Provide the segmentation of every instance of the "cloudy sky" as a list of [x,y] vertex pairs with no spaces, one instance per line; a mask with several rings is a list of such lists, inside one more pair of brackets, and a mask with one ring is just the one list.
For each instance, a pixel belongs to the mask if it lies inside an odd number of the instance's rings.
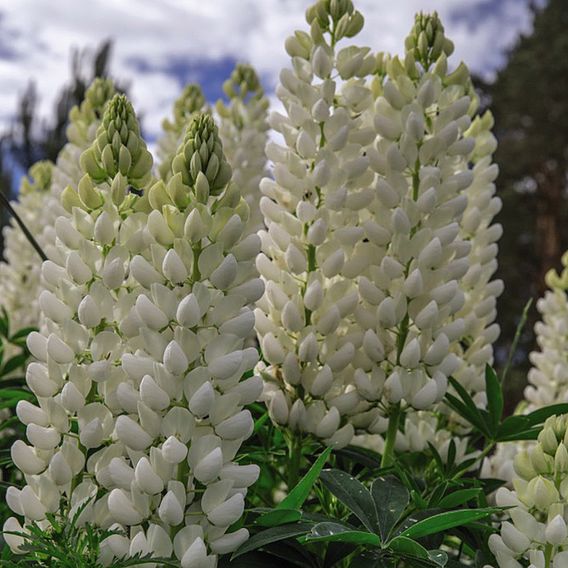
[[[41,114],[48,115],[58,91],[69,77],[69,56],[73,47],[93,48],[108,37],[114,40],[112,71],[114,76],[130,83],[129,91],[136,109],[143,114],[145,131],[152,139],[158,134],[162,117],[169,113],[171,105],[185,83],[191,81],[201,82],[209,99],[214,101],[221,93],[221,85],[237,60],[250,62],[257,68],[268,91],[273,91],[281,67],[286,65],[288,59],[283,47],[284,40],[294,29],[305,28],[303,13],[312,0],[0,0],[0,131],[9,123],[13,115],[18,97],[32,78],[35,82],[41,97]],[[489,76],[502,64],[504,51],[515,41],[519,33],[530,28],[528,0],[356,0],[356,6],[365,14],[366,26],[356,42],[398,54],[417,10],[438,10],[445,24],[446,32],[456,44],[455,60],[464,59],[474,71]]]

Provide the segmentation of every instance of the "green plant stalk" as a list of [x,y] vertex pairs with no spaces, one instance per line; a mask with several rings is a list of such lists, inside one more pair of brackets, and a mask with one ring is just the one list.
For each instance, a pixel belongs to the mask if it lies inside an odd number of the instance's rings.
[[401,402],[391,405],[391,412],[389,416],[389,420],[386,439],[382,457],[381,460],[381,467],[384,468],[389,466],[393,463],[394,449],[401,413]]
[[296,486],[299,481],[300,477],[302,462],[302,438],[300,432],[291,432],[289,447],[289,461],[287,482],[288,488],[288,492],[294,487]]

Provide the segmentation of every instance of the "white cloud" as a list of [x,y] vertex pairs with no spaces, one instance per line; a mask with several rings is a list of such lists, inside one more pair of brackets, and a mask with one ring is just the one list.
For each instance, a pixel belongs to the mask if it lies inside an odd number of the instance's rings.
[[[137,109],[144,114],[144,124],[148,133],[154,136],[159,130],[161,118],[168,113],[180,87],[167,69],[172,60],[199,60],[232,57],[252,62],[272,86],[277,81],[278,70],[289,61],[283,47],[284,39],[295,29],[305,27],[304,12],[310,0],[143,0],[0,0],[0,37],[9,38],[9,49],[16,56],[2,59],[2,42],[0,48],[0,126],[5,126],[14,112],[18,94],[22,92],[29,79],[35,80],[41,97],[41,114],[48,115],[58,90],[69,77],[69,56],[73,47],[95,46],[108,37],[114,39],[113,75],[131,83],[130,93]],[[456,58],[465,60],[474,70],[488,74],[499,64],[502,53],[530,23],[525,1],[511,0],[423,0],[356,0],[356,5],[366,16],[366,27],[357,42],[381,50],[400,52],[404,38],[412,24],[414,13],[420,10],[438,10],[445,23],[446,31],[456,44]],[[150,71],[140,72],[139,61],[146,62]],[[484,17],[474,18],[478,10]]]

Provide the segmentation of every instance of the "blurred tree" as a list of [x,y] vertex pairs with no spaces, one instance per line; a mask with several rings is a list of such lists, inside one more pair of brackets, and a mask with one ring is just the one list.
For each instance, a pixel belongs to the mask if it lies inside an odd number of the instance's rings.
[[[508,351],[524,306],[528,300],[542,295],[545,289],[544,276],[550,268],[559,266],[562,252],[568,248],[568,206],[566,186],[568,170],[568,48],[568,12],[565,0],[550,0],[544,5],[531,4],[534,22],[531,35],[521,36],[509,55],[506,66],[499,72],[493,85],[481,85],[495,116],[495,133],[500,144],[495,156],[500,168],[498,187],[504,205],[500,220],[504,227],[504,235],[500,244],[500,276],[505,282],[505,293],[501,296],[499,309],[502,331],[498,356]],[[534,347],[532,328],[537,315],[533,305],[525,331],[521,338],[519,354],[520,367],[528,367],[527,353]],[[520,395],[518,386],[515,395]]]
[[[11,197],[19,179],[34,162],[43,159],[55,161],[59,152],[66,142],[65,133],[70,109],[83,101],[86,89],[95,77],[108,77],[112,47],[112,42],[108,39],[93,51],[74,49],[71,58],[71,78],[69,84],[62,88],[55,104],[53,117],[41,121],[37,114],[37,104],[39,99],[34,82],[30,83],[18,102],[18,107],[13,123],[8,131],[0,135],[0,191]],[[0,223],[3,227],[7,220],[7,214],[3,209],[0,214]],[[117,90],[124,90],[117,86]]]

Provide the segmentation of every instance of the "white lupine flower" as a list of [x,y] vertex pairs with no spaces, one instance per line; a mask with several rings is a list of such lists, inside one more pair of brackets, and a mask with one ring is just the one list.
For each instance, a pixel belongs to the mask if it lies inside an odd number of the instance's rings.
[[[10,323],[14,332],[27,327],[38,327],[39,321],[38,290],[39,292],[41,259],[38,253],[29,242],[13,218],[4,229],[4,253],[5,261],[0,262],[0,296],[2,305],[10,317]],[[23,178],[19,192],[19,201],[11,204],[36,241],[41,241],[41,235],[46,224],[53,220],[45,212],[46,203],[49,199],[52,182],[53,163],[44,160],[31,167],[27,177]]]
[[536,443],[527,450],[519,451],[514,460],[513,491],[503,487],[496,492],[497,506],[508,507],[504,513],[506,520],[502,523],[500,534],[493,534],[489,540],[489,546],[496,558],[499,568],[520,565],[522,561],[543,566],[545,553],[551,566],[563,566],[566,559],[565,549],[568,545],[568,532],[565,519],[568,512],[568,501],[565,495],[566,477],[568,470],[568,452],[565,447],[568,442],[568,422],[566,416],[554,416],[547,419]]
[[[502,227],[490,223],[500,207],[493,182],[498,170],[490,163],[495,141],[490,131],[492,120],[490,114],[473,118],[478,104],[464,64],[448,75],[446,60],[452,49],[436,16],[417,15],[415,26],[406,43],[406,69],[396,58],[387,62],[385,77],[376,88],[374,126],[380,138],[369,152],[371,167],[377,172],[375,216],[366,222],[367,235],[380,253],[369,255],[381,260],[370,276],[359,280],[359,292],[364,304],[358,315],[361,326],[372,330],[380,349],[373,349],[369,339],[364,352],[386,378],[374,383],[378,393],[370,388],[371,381],[358,377],[358,389],[370,402],[381,398],[381,393],[395,405],[400,401],[411,407],[406,413],[404,434],[397,432],[395,447],[422,450],[431,442],[444,456],[456,427],[443,418],[444,427],[439,430],[437,414],[449,412],[440,403],[447,388],[449,375],[455,376],[474,396],[480,406],[486,405],[484,376],[485,364],[492,362],[492,343],[497,338],[499,330],[495,323],[495,300],[502,290],[501,281],[489,282],[496,269],[497,240]],[[358,416],[354,424],[374,432],[385,432],[389,423],[372,411]],[[464,440],[454,436],[453,441],[460,448],[456,460],[469,459]],[[430,43],[423,43],[425,26],[435,30]],[[410,71],[409,62],[419,61],[417,71]],[[432,121],[428,117],[434,107],[438,113]],[[369,314],[376,310],[379,327]],[[365,444],[365,438],[358,438],[357,443]]]
[[173,120],[164,119],[162,123],[163,133],[158,141],[157,148],[157,155],[160,161],[159,170],[160,176],[165,182],[171,175],[171,163],[176,154],[187,127],[191,119],[196,113],[206,111],[208,109],[205,98],[199,85],[195,84],[187,84],[182,93],[174,103],[172,111],[173,116]]
[[[120,412],[115,393],[119,382],[128,375],[120,368],[120,357],[125,348],[125,340],[115,333],[130,310],[132,280],[124,281],[117,290],[109,290],[97,275],[108,257],[121,256],[127,261],[129,253],[126,243],[136,241],[136,234],[144,229],[144,214],[131,214],[133,204],[141,199],[125,193],[127,183],[143,187],[149,177],[151,157],[139,135],[138,126],[130,105],[123,96],[117,96],[106,108],[103,123],[98,129],[96,145],[82,155],[82,168],[87,174],[81,179],[83,198],[77,194],[70,200],[75,204],[68,217],[60,217],[56,224],[55,254],[44,265],[48,290],[41,295],[44,321],[42,332],[29,334],[29,349],[38,360],[29,364],[26,375],[28,385],[38,396],[40,408],[22,405],[18,412],[27,424],[28,439],[35,447],[19,440],[12,447],[13,460],[25,475],[27,484],[21,492],[27,496],[22,509],[27,520],[41,516],[39,507],[34,506],[36,497],[48,512],[63,492],[69,496],[71,508],[75,508],[85,499],[97,492],[96,484],[85,481],[71,491],[71,480],[85,468],[85,456],[78,443],[95,452],[88,464],[91,476],[101,464],[107,464],[125,451],[119,440],[107,447],[102,445],[112,438],[114,427],[114,414]],[[102,326],[88,327],[70,317],[62,319],[55,308],[63,304],[74,316],[86,297],[91,297],[104,319]],[[104,211],[117,231],[113,247],[96,240],[94,225]],[[78,284],[67,260],[73,253],[92,270],[92,280]],[[107,507],[102,502],[89,506],[84,515],[88,519],[97,509],[97,516],[104,521],[109,515]],[[90,209],[82,199],[86,197],[85,186],[88,192],[99,197],[100,207]],[[127,139],[132,149],[129,168],[124,166]],[[79,428],[74,437],[68,436],[72,417]],[[122,197],[109,189],[120,182],[123,189]],[[117,133],[119,145],[113,149],[107,143]],[[95,324],[90,313],[88,324]],[[48,276],[53,273],[58,275],[54,280]]]
[[[354,371],[363,336],[352,315],[359,299],[354,279],[366,268],[368,261],[364,232],[357,213],[371,201],[373,193],[365,148],[375,135],[359,116],[372,102],[371,93],[362,80],[375,66],[368,48],[337,48],[321,22],[332,20],[324,2],[319,2],[307,11],[307,19],[313,34],[298,32],[286,41],[286,47],[292,58],[292,68],[281,71],[277,94],[286,109],[286,116],[274,112],[269,119],[270,125],[284,137],[284,146],[268,142],[267,157],[274,162],[274,179],[262,179],[260,208],[267,230],[261,231],[262,251],[256,264],[266,284],[266,294],[257,304],[256,327],[263,354],[269,365],[263,373],[266,380],[264,394],[272,419],[279,424],[320,436],[329,444],[346,445],[353,435],[353,427],[346,423],[346,416],[356,410],[361,398],[354,389]],[[347,25],[341,34],[351,37],[362,27],[362,16],[347,2],[332,17]],[[359,60],[351,70],[345,70],[345,62],[353,57]]]
[[264,227],[262,215],[258,206],[260,195],[259,186],[261,178],[267,174],[265,149],[268,127],[267,118],[268,100],[265,96],[257,74],[251,66],[243,64],[237,64],[229,79],[223,84],[223,89],[230,101],[226,106],[221,99],[216,103],[216,109],[219,116],[219,130],[226,156],[233,170],[233,182],[238,186],[250,209],[250,216],[247,227],[248,232],[255,232]]

